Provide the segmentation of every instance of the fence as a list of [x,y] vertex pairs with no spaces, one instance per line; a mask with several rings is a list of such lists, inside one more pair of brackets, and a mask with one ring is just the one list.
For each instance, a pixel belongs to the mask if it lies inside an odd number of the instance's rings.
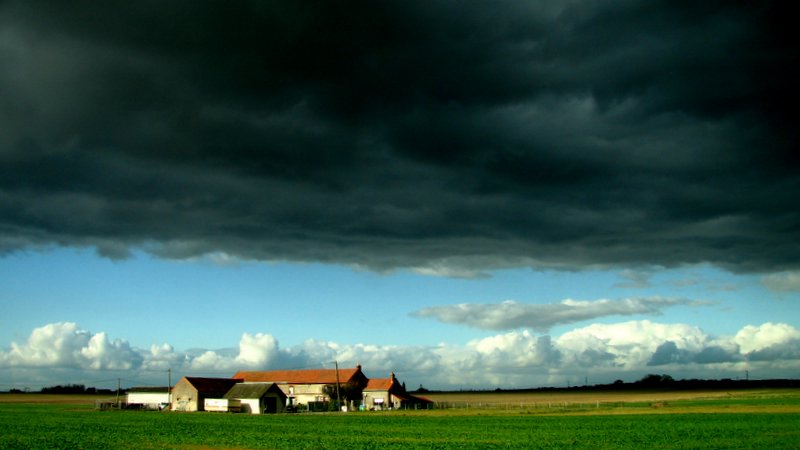
[[118,400],[95,400],[95,409],[102,410],[113,410],[122,409],[126,407],[126,403]]

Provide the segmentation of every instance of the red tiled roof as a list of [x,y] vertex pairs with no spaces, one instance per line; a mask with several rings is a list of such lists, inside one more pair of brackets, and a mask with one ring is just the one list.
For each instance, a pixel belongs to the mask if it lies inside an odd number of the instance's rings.
[[363,389],[366,391],[388,391],[392,388],[394,380],[393,378],[388,378],[386,379],[369,379],[367,386]]
[[[317,369],[315,370],[286,370],[264,371],[240,371],[235,374],[233,378],[240,378],[247,382],[265,382],[299,384],[334,384],[337,382],[336,369]],[[359,367],[339,369],[339,382],[342,383],[353,381],[357,374],[361,373]]]

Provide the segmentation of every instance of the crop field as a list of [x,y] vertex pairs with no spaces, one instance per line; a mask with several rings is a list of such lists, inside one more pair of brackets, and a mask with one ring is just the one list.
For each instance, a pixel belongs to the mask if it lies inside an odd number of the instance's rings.
[[513,411],[526,410],[539,413],[582,413],[623,414],[702,412],[800,412],[800,389],[756,389],[734,391],[720,390],[697,390],[683,391],[661,390],[641,390],[625,392],[615,391],[540,391],[518,392],[509,391],[489,392],[454,392],[426,394],[426,398],[435,401],[438,408],[457,410],[492,410],[499,412],[504,410]]
[[[483,402],[487,407],[429,410],[318,414],[290,414],[255,416],[243,414],[148,412],[142,411],[97,411],[91,398],[69,401],[63,398],[46,399],[30,394],[14,397],[0,394],[0,448],[182,448],[197,449],[220,448],[292,448],[590,448],[594,449],[657,448],[798,448],[800,444],[800,390],[777,390],[728,393],[704,393],[668,395],[664,393],[619,394],[594,408],[498,408],[498,398],[488,394],[461,400]],[[557,394],[551,399],[538,397],[530,403],[593,403],[590,397],[570,397]],[[500,397],[506,403],[519,402],[521,397]]]

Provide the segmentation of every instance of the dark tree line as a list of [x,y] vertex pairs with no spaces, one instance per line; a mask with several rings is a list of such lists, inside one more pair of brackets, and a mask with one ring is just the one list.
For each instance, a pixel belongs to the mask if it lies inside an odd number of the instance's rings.
[[46,394],[107,394],[113,391],[106,389],[97,389],[94,387],[87,387],[82,384],[68,384],[66,385],[59,385],[44,387],[40,390],[41,393]]
[[[676,380],[668,374],[649,374],[636,381],[632,382],[626,382],[619,380],[609,384],[602,384],[566,387],[547,387],[523,389],[507,389],[495,388],[493,392],[541,392],[564,391],[618,391],[651,389],[674,390],[732,389],[777,388],[800,388],[800,379],[773,379],[759,380],[737,379],[684,379]],[[428,390],[421,386],[414,393],[420,394],[443,391]],[[489,392],[481,390],[466,390],[470,392]],[[458,392],[466,392],[462,390]]]
[[43,387],[40,392],[46,394],[84,394],[87,390],[85,385],[79,384],[69,384],[65,385],[59,385],[53,386]]

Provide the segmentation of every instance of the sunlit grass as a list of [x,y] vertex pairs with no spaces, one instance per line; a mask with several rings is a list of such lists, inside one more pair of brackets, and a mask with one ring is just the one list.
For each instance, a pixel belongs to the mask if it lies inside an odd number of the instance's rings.
[[[796,448],[800,438],[800,391],[795,390],[737,392],[724,395],[714,392],[691,397],[680,393],[666,399],[666,393],[639,393],[624,398],[632,402],[619,401],[587,407],[590,398],[568,397],[566,407],[518,408],[491,407],[463,409],[317,414],[290,414],[255,416],[243,414],[147,412],[141,411],[99,411],[93,409],[94,398],[50,398],[50,403],[43,402],[44,398],[28,397],[37,401],[23,402],[21,398],[0,403],[0,448],[398,448],[785,448]],[[583,400],[583,406],[568,405],[573,400]]]

